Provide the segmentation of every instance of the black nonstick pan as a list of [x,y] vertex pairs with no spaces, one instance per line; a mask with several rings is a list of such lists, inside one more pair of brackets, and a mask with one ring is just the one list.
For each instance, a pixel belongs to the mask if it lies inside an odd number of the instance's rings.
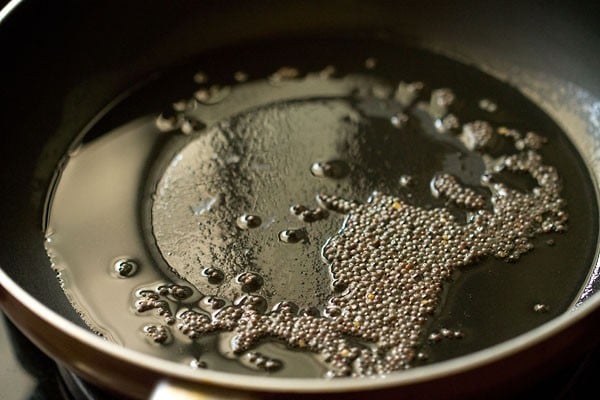
[[[600,97],[598,15],[591,6],[563,6],[524,2],[490,4],[362,1],[106,2],[101,3],[13,1],[0,14],[1,73],[3,106],[0,110],[1,197],[0,300],[3,311],[27,337],[55,360],[83,378],[126,398],[175,398],[176,393],[193,398],[361,398],[365,396],[439,398],[518,395],[525,387],[597,345],[600,322],[597,274],[598,210],[597,194]],[[135,308],[152,282],[163,279],[191,284],[205,294],[213,285],[206,258],[201,269],[192,269],[180,247],[210,245],[211,236],[201,230],[170,240],[167,227],[204,218],[213,201],[238,210],[260,210],[262,226],[272,224],[284,246],[308,246],[336,234],[346,213],[349,227],[372,191],[401,187],[389,204],[395,210],[422,200],[431,193],[427,178],[443,167],[465,172],[460,165],[484,165],[469,158],[480,142],[465,140],[462,154],[450,135],[454,125],[440,102],[448,85],[459,100],[452,112],[469,121],[491,113],[490,122],[507,141],[513,137],[501,124],[543,131],[549,143],[539,152],[552,161],[563,178],[565,200],[546,213],[559,215],[548,235],[536,239],[532,253],[513,258],[501,251],[455,273],[443,291],[444,302],[427,323],[427,338],[411,369],[388,371],[381,377],[324,378],[265,371],[251,376],[240,366],[204,369],[152,355],[133,339],[111,336],[103,315],[80,314],[72,305],[105,297]],[[311,310],[309,305],[324,303],[328,290],[343,294],[348,287],[306,264],[305,272],[286,269],[294,258],[265,245],[258,229],[251,240],[228,243],[229,256],[212,252],[227,277],[235,276],[236,254],[248,255],[238,243],[253,243],[263,251],[251,260],[279,258],[278,270],[262,270],[261,288],[250,289],[272,304],[291,299],[308,318],[316,312],[330,318],[332,309]],[[80,175],[73,164],[99,153],[106,132],[115,132],[133,117],[153,115],[149,123],[160,131],[173,115],[163,112],[183,97],[201,105],[176,104],[193,118],[176,127],[184,133],[171,140],[156,140],[139,161],[142,179],[131,185],[123,159],[133,164],[137,156],[116,143],[111,161]],[[223,186],[236,196],[187,199],[185,190],[178,199],[190,216],[178,218],[173,199],[160,196],[161,185],[183,181],[176,159],[211,146],[214,152],[192,165],[200,167],[219,158],[228,173],[206,184],[207,192]],[[321,195],[319,207],[327,208],[327,218],[289,208],[297,200],[306,205],[315,199],[302,178],[291,174],[303,151],[282,155],[280,138],[259,136],[248,150],[227,132],[259,130],[266,125],[278,132],[288,129],[292,143],[309,141],[322,152],[306,154],[307,174],[319,192],[333,193],[346,202]],[[84,250],[72,258],[87,275],[106,267],[105,276],[90,281],[66,270],[60,276],[69,289],[66,297],[48,254],[60,247],[51,228]],[[94,214],[98,206],[117,199],[134,210],[129,225],[118,211],[108,226]],[[337,129],[338,118],[358,130],[342,142],[329,143],[309,127]],[[256,180],[261,196],[242,191],[254,173],[263,175],[268,165],[276,165],[288,181]],[[475,209],[486,194],[476,189],[461,207],[450,208],[455,218],[465,218],[464,204]],[[428,109],[406,98],[421,79]],[[198,132],[217,129],[228,140],[206,142]],[[133,235],[140,250],[125,254],[118,248]],[[159,318],[138,308],[133,326]],[[232,86],[225,108],[205,96],[221,94]],[[94,234],[80,234],[71,213],[79,215]],[[97,249],[115,249],[113,256],[131,256],[129,260],[103,260],[104,253]],[[396,148],[413,146],[400,161],[389,154]],[[244,216],[239,239],[258,220]],[[537,152],[535,134],[518,144]],[[516,177],[511,182],[526,192],[532,183]],[[569,213],[568,230],[560,228],[562,207]],[[220,297],[234,297],[231,287],[222,284]],[[220,85],[206,87],[200,70]],[[426,129],[425,114],[442,124]],[[422,129],[427,135],[410,140],[410,131]],[[244,168],[243,151],[257,155]],[[339,157],[320,164],[328,155],[329,145]],[[286,217],[268,214],[283,204]],[[474,177],[462,176],[470,188],[479,184]],[[422,154],[444,151],[443,161]],[[279,111],[297,125],[278,122]],[[156,265],[156,276],[143,271],[149,264]],[[202,354],[209,354],[209,342],[201,342]],[[56,264],[69,257],[63,253],[51,260]],[[447,203],[434,198],[430,210]],[[394,135],[400,128],[409,133],[402,139]],[[383,132],[381,141],[372,140],[374,132]],[[445,135],[440,144],[427,138]],[[128,290],[105,287],[114,282]],[[162,341],[153,330],[146,336]],[[366,234],[360,241],[378,240]],[[60,184],[74,177],[69,187]]]

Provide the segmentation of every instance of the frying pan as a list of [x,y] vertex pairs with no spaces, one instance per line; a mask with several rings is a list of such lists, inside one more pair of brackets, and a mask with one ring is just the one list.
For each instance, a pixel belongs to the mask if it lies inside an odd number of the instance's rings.
[[[44,250],[42,224],[45,196],[58,163],[76,137],[105,106],[131,86],[155,72],[189,60],[209,49],[279,36],[359,30],[381,33],[451,55],[512,84],[542,107],[568,134],[596,179],[600,176],[598,153],[600,142],[600,73],[598,18],[593,9],[523,2],[503,2],[491,5],[480,2],[416,2],[350,1],[309,2],[285,1],[175,2],[107,2],[91,4],[76,2],[13,1],[2,11],[0,27],[2,93],[1,126],[1,194],[0,303],[7,316],[42,350],[84,379],[130,398],[171,397],[183,393],[191,398],[223,397],[348,398],[367,396],[444,398],[511,394],[599,343],[595,333],[600,326],[600,299],[594,264],[576,306],[541,326],[482,351],[377,379],[336,380],[256,378],[213,371],[197,371],[111,344],[88,331],[63,294]],[[596,236],[582,239],[597,243]]]

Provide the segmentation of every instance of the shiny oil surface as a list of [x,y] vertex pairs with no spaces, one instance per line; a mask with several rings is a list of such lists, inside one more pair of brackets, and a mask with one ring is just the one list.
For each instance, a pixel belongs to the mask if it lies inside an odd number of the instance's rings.
[[[344,217],[336,215],[307,227],[309,243],[293,247],[272,239],[283,229],[303,227],[287,210],[293,203],[312,203],[316,192],[329,191],[363,202],[375,190],[403,197],[406,201],[427,207],[443,206],[444,202],[431,196],[429,182],[434,172],[452,172],[467,184],[477,185],[484,163],[457,141],[436,131],[432,115],[420,107],[411,108],[409,123],[400,131],[392,118],[405,110],[406,104],[388,99],[399,82],[425,82],[422,100],[426,102],[432,89],[450,87],[458,100],[453,111],[463,121],[483,119],[494,125],[537,131],[549,140],[541,153],[562,175],[569,219],[569,232],[539,237],[533,251],[512,264],[489,258],[454,274],[427,329],[431,332],[449,329],[462,331],[461,340],[423,341],[422,349],[430,363],[484,348],[522,333],[565,311],[575,299],[589,271],[595,253],[597,212],[592,183],[583,163],[557,125],[515,89],[472,68],[428,52],[368,38],[321,39],[317,38],[226,49],[202,56],[194,65],[169,71],[132,94],[101,119],[67,157],[51,202],[46,244],[69,298],[93,330],[120,344],[188,364],[202,359],[208,367],[242,373],[268,373],[246,364],[220,345],[228,337],[209,336],[193,342],[175,332],[168,346],[149,342],[142,328],[162,321],[155,313],[136,313],[133,307],[138,290],[174,282],[229,299],[241,294],[232,282],[237,273],[248,267],[262,276],[265,282],[261,294],[271,306],[282,300],[292,300],[301,307],[320,306],[330,290],[331,278],[319,252],[324,242],[340,228]],[[191,154],[197,155],[197,173],[211,176],[201,168],[215,159],[228,166],[231,177],[214,181],[212,189],[177,192],[191,196],[180,201],[157,194],[165,180],[181,181],[170,166]],[[189,114],[202,123],[200,130],[185,134],[178,130],[164,132],[157,128],[156,117],[178,100],[191,98],[199,86],[208,87],[203,80],[232,90],[213,104],[198,104]],[[290,350],[276,342],[260,344],[258,350],[285,363],[273,376],[322,376],[324,368],[310,353]],[[228,207],[216,207],[218,220],[234,221],[243,212],[261,213],[264,222],[259,229],[223,237],[207,230],[213,196]],[[185,253],[195,246],[212,245],[215,264],[225,272],[226,282],[214,290],[201,273],[209,260],[191,265],[198,255]],[[318,179],[309,171],[314,161],[343,160],[350,168],[348,175],[336,180]],[[113,267],[119,259],[135,260],[137,272],[121,280]],[[178,215],[189,215],[169,226],[169,213],[151,213],[156,204],[166,210],[182,207]],[[273,82],[273,73],[291,65],[299,75]],[[240,193],[240,178],[251,178],[255,174],[254,193]],[[405,188],[400,182],[403,176],[412,176],[413,185]],[[247,249],[255,253],[252,257],[240,257]],[[172,229],[181,229],[180,235],[168,235]],[[513,185],[528,185],[517,177]],[[210,193],[218,185],[224,193]],[[199,293],[189,301],[199,301]]]

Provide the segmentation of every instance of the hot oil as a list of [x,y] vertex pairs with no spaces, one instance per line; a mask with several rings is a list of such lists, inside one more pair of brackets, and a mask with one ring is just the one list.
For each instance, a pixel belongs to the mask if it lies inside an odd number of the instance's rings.
[[[493,345],[538,326],[569,308],[583,284],[594,258],[597,214],[593,185],[581,159],[556,124],[515,89],[472,68],[426,51],[368,39],[312,39],[220,50],[204,56],[200,63],[163,74],[116,106],[86,134],[77,152],[69,155],[51,200],[47,248],[70,299],[91,329],[120,344],[194,367],[278,376],[330,376],[384,373],[453,357]],[[532,234],[515,254],[496,247],[469,253],[472,243],[453,243],[453,235],[468,227],[477,209],[490,212],[495,182],[527,194],[536,183],[527,172],[498,171],[487,177],[485,170],[493,170],[492,159],[530,150],[556,169],[563,187],[557,197],[566,200],[546,213],[555,216],[550,232]],[[419,218],[434,247],[440,245],[449,255],[460,244],[472,259],[421,259],[423,238],[415,240],[401,234]],[[389,362],[367,361],[373,354],[396,347]],[[378,304],[403,314],[391,326]],[[389,215],[379,230],[367,235],[377,216]],[[336,258],[335,247],[350,249],[346,260]],[[478,148],[488,130],[493,133],[484,148]],[[448,232],[432,226],[444,219]],[[452,198],[452,188],[466,196]],[[388,244],[403,246],[386,253]],[[403,306],[401,290],[410,295]]]

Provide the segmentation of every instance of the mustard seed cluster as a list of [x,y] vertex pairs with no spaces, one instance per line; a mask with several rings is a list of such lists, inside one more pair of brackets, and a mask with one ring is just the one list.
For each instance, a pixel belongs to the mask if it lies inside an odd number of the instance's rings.
[[[447,329],[427,333],[425,326],[439,305],[444,284],[456,269],[471,265],[483,257],[490,256],[506,261],[514,261],[533,248],[532,240],[537,234],[566,231],[568,218],[561,192],[560,178],[555,168],[544,164],[538,151],[547,140],[533,131],[523,135],[516,130],[503,127],[495,129],[489,122],[478,120],[460,125],[458,118],[448,112],[456,99],[451,89],[439,89],[432,92],[429,109],[432,118],[439,122],[438,131],[445,134],[454,133],[469,151],[483,153],[486,170],[481,179],[481,186],[478,190],[464,186],[457,177],[444,172],[433,176],[430,185],[433,195],[444,199],[465,211],[466,219],[461,220],[446,207],[430,209],[405,202],[400,197],[376,192],[364,203],[327,194],[317,195],[318,209],[297,204],[290,207],[290,213],[305,223],[316,223],[334,212],[346,214],[341,230],[324,244],[322,254],[332,276],[332,290],[326,303],[303,309],[291,302],[281,302],[270,308],[267,300],[257,294],[263,283],[263,278],[255,272],[246,272],[236,277],[242,296],[236,299],[224,299],[208,294],[196,303],[184,302],[189,293],[180,288],[161,289],[139,292],[136,307],[140,313],[153,309],[182,334],[193,340],[214,333],[229,332],[231,349],[248,363],[266,371],[276,371],[283,364],[253,350],[263,340],[276,340],[292,348],[312,352],[327,368],[329,377],[378,375],[409,368],[414,360],[427,358],[419,349],[424,341],[436,342],[445,339],[461,339],[464,333]],[[348,166],[341,160],[313,163],[309,171],[317,178],[340,179],[348,174]],[[519,190],[495,179],[503,171],[530,176],[535,185],[532,190]],[[278,235],[279,241],[292,245],[308,244],[306,228],[281,230]],[[403,104],[412,104],[423,86],[401,83],[394,97]],[[497,143],[508,140],[514,146],[510,153],[496,158],[486,152]],[[244,229],[260,226],[260,216],[243,215],[236,223]],[[211,266],[203,272],[215,286],[225,278],[220,270]],[[296,72],[291,69],[281,69],[274,82],[295,78]],[[403,175],[398,186],[407,188],[412,179]],[[162,331],[156,329],[146,333],[162,340]],[[170,310],[170,304],[177,308],[176,317]],[[486,110],[493,112],[488,103]]]
[[[177,313],[177,328],[193,340],[213,332],[233,332],[232,349],[239,354],[249,351],[263,338],[276,339],[293,348],[314,352],[328,367],[328,376],[359,376],[384,374],[410,367],[417,354],[418,345],[427,339],[423,328],[439,304],[443,284],[456,268],[467,266],[488,254],[511,262],[534,247],[530,239],[538,233],[566,230],[567,217],[560,193],[559,176],[554,168],[543,164],[541,156],[532,149],[496,159],[491,166],[495,173],[505,170],[529,173],[536,182],[536,187],[530,192],[524,193],[490,179],[482,180],[491,193],[491,207],[487,210],[484,197],[461,185],[454,176],[441,174],[431,182],[438,195],[447,197],[461,207],[472,210],[468,221],[460,223],[446,208],[426,209],[403,202],[400,198],[375,192],[365,204],[323,194],[318,196],[319,203],[330,210],[347,214],[342,230],[325,244],[323,252],[337,288],[344,289],[332,295],[318,313],[301,311],[294,303],[282,302],[268,312],[265,298],[250,293],[260,287],[260,278],[255,274],[248,274],[237,280],[247,294],[231,304],[220,303],[220,308],[210,313],[198,308],[191,308]],[[145,293],[140,312],[153,305],[161,311],[165,308],[157,297]],[[461,338],[463,333],[442,333],[428,339],[435,341],[443,337]],[[171,314],[162,311],[166,318]]]
[[481,209],[485,207],[486,203],[484,196],[478,194],[473,190],[462,185],[458,182],[457,178],[449,174],[440,174],[435,176],[431,183],[432,194],[437,197],[446,197],[457,205],[469,209]]

